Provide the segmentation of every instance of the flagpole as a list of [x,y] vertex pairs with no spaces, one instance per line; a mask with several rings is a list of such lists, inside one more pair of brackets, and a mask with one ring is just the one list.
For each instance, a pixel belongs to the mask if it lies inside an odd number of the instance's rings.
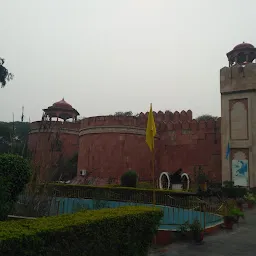
[[150,110],[148,116],[146,132],[146,143],[148,144],[151,154],[152,160],[151,158],[152,170],[152,178],[153,188],[152,193],[153,191],[153,197],[152,202],[154,206],[156,204],[155,185],[155,151],[154,142],[154,138],[156,135],[156,129],[155,124],[154,117],[152,109],[152,102],[150,105]]
[[153,184],[153,205],[157,204],[156,203],[155,190],[155,150],[153,146],[152,153],[152,168]]

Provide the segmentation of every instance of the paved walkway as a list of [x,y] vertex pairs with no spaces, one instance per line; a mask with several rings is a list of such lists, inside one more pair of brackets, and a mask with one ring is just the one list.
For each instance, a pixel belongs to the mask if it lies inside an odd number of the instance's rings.
[[239,225],[234,225],[233,231],[222,230],[215,234],[206,236],[202,245],[197,245],[190,243],[175,243],[163,248],[156,250],[152,250],[148,256],[211,256],[255,256],[256,254],[256,209],[254,210],[249,210],[245,212],[245,220],[241,220]]

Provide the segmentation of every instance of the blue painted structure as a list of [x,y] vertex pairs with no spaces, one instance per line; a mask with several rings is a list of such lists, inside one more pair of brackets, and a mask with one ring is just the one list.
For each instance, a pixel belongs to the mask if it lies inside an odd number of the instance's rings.
[[[156,207],[163,209],[164,215],[160,223],[159,230],[171,230],[175,231],[180,225],[187,221],[191,224],[196,218],[200,221],[202,228],[207,228],[219,224],[223,222],[222,216],[215,214],[206,212],[202,212],[190,209],[186,209],[173,207],[157,205]],[[152,207],[152,205],[139,203],[127,202],[109,201],[88,199],[72,198],[56,198],[51,207],[50,215],[70,214],[79,211],[83,209],[89,209],[87,210],[106,208],[114,208],[122,206],[147,206]]]

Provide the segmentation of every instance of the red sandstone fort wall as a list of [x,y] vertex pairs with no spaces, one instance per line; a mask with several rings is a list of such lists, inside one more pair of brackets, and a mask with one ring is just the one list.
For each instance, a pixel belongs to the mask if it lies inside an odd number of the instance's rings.
[[[29,149],[32,153],[34,162],[37,167],[40,171],[40,179],[44,180],[51,176],[50,172],[48,175],[47,171],[56,168],[61,158],[65,159],[69,159],[74,156],[74,154],[78,152],[78,145],[79,147],[78,138],[78,129],[81,124],[73,123],[50,122],[35,122],[31,124],[31,130],[29,136],[28,145]],[[60,141],[60,144],[57,143]]]
[[212,142],[203,141],[205,142],[203,143],[191,145],[187,144],[187,145],[168,146],[160,151],[159,164],[159,170],[170,172],[172,173],[180,168],[185,172],[191,176],[192,180],[194,177],[194,166],[202,166],[203,170],[207,175],[210,180],[217,182],[221,182],[221,165],[220,144],[219,140],[216,145]]
[[216,121],[212,120],[204,121],[199,121],[193,120],[190,122],[186,122],[169,123],[165,125],[162,125],[161,147],[159,150],[159,169],[163,171],[168,171],[173,172],[178,169],[181,168],[193,178],[194,172],[194,167],[201,165],[210,179],[221,183],[221,138],[220,134],[221,120],[220,118]]
[[78,170],[88,170],[90,178],[91,177],[102,179],[106,181],[110,178],[119,181],[122,174],[129,169],[136,170],[140,178],[146,180],[152,180],[151,173],[149,172],[151,163],[151,154],[145,142],[145,136],[133,134],[105,133],[93,134],[80,137],[79,146],[79,151]]
[[[61,153],[66,158],[70,158],[78,151],[78,177],[81,170],[87,170],[91,177],[107,180],[108,178],[119,180],[122,174],[129,169],[135,170],[139,175],[140,180],[151,180],[151,154],[145,142],[145,133],[148,113],[142,113],[137,117],[113,116],[102,116],[86,118],[77,123],[45,122],[36,122],[31,124],[31,131],[29,137],[29,146],[30,150],[34,151],[34,160],[38,163],[46,163],[51,166],[56,166]],[[205,171],[209,174],[210,178],[216,181],[221,181],[220,132],[220,118],[216,121],[210,120],[206,122],[202,121],[198,122],[192,119],[192,113],[191,110],[179,112],[162,112],[154,113],[157,128],[156,145],[155,178],[158,178],[162,171],[173,172],[180,168],[192,176],[193,172],[194,166],[202,165]],[[51,150],[51,145],[57,134],[59,134],[59,139],[62,143],[62,148],[61,152]]]
[[[139,117],[109,116],[95,117],[87,118],[81,121],[81,125],[79,145],[78,176],[80,170],[84,169],[88,171],[92,177],[105,179],[114,178],[119,179],[123,172],[129,169],[136,170],[141,180],[151,180],[151,156],[148,148],[145,142],[145,134],[147,118],[147,114],[140,113]],[[192,119],[192,111],[183,111],[180,113],[176,112],[173,114],[169,112],[164,113],[160,112],[154,114],[157,126],[156,151],[156,177],[157,179],[162,171],[168,171],[173,172],[181,168],[192,176],[194,166],[202,165],[211,178],[219,182],[221,178],[220,157],[220,118],[216,121],[212,120],[198,122]]]

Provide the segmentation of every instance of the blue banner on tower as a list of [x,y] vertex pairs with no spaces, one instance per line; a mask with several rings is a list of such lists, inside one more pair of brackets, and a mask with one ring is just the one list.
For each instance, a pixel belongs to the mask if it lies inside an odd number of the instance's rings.
[[226,159],[228,159],[230,154],[230,144],[228,143],[226,151]]

